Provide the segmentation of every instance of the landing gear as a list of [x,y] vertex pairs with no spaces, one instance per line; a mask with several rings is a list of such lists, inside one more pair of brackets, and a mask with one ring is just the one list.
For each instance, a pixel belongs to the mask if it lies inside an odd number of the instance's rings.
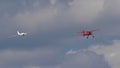
[[88,39],[89,37],[90,36],[85,37]]
[[91,36],[94,38],[96,36]]
[[[86,39],[90,38],[88,37],[90,36],[86,36]],[[96,36],[93,36],[95,35],[91,36],[93,38]]]

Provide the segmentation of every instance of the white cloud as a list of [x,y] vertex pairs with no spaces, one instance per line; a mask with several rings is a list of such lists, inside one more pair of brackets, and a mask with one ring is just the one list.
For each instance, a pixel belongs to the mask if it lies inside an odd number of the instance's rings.
[[[69,25],[73,24],[76,25],[81,24],[85,24],[85,22],[90,23],[90,22],[95,20],[95,19],[103,9],[104,0],[74,0],[67,3],[71,3],[69,9],[64,10],[66,9],[62,9],[67,6],[65,4],[64,6],[60,3],[61,4],[57,3],[59,5],[55,6],[52,6],[52,5],[47,8],[46,7],[42,8],[38,8],[40,5],[39,6],[37,2],[37,7],[38,5],[37,9],[35,6],[34,9],[28,10],[23,11],[25,12],[20,12],[16,14],[14,20],[19,24],[27,28],[29,27],[29,28],[33,29],[39,27],[41,27],[41,29],[49,29],[49,27],[57,26],[55,27],[60,26],[58,25],[62,23],[56,23],[60,20],[67,20],[62,24],[64,25],[69,24]],[[56,2],[56,0],[50,0],[51,4],[55,4]],[[70,23],[70,21],[72,21],[75,23]],[[62,18],[64,19],[60,19],[60,15]]]
[[94,20],[95,20],[95,19],[99,14],[102,10],[103,12],[104,0],[74,0],[74,1],[70,3],[71,7],[71,10],[70,8],[69,12],[71,16],[74,20],[74,21],[81,22],[88,22],[88,23]]
[[119,9],[120,4],[120,0],[105,0],[105,4],[104,7],[105,5],[104,9],[106,12],[107,13],[114,15],[118,15],[119,14],[120,16],[120,7]]
[[[67,24],[69,27],[71,24],[72,23],[73,25],[80,24],[84,24],[84,22],[91,23],[90,21],[96,20],[95,19],[98,15],[99,17],[99,13],[102,11],[110,12],[119,14],[120,9],[119,8],[119,0],[81,0],[74,0],[70,2],[69,3],[70,8],[66,10],[60,8],[65,6],[59,4],[59,7],[58,5],[53,7],[53,6],[46,7],[42,8],[37,8],[40,6],[38,1],[33,4],[34,6],[34,8],[30,10],[25,10],[24,12],[20,12],[16,14],[14,19],[17,23],[18,26],[18,24],[22,26],[22,27],[29,28],[33,29],[39,27],[43,30],[51,29],[54,26],[59,26]],[[95,63],[96,62],[103,62],[102,64],[98,65],[99,66],[104,66],[100,68],[102,68],[105,66],[107,67],[107,65],[105,61],[104,61],[104,57],[101,57],[101,55],[103,55],[105,56],[105,60],[114,68],[118,68],[120,67],[119,64],[120,60],[119,59],[119,49],[120,51],[119,43],[120,45],[119,41],[115,42],[114,43],[114,44],[109,46],[105,45],[105,46],[100,45],[89,48],[90,52],[88,51],[75,51],[71,50],[67,52],[67,56],[64,57],[66,57],[62,64],[59,66],[58,67],[58,68],[62,67],[63,68],[69,68],[73,66],[73,67],[77,68],[77,67],[81,68],[86,67],[90,68],[91,65],[91,68],[93,68]],[[41,50],[37,49],[39,50],[27,51],[23,51],[9,50],[5,50],[0,52],[0,62],[3,66],[5,65],[9,66],[9,64],[17,64],[21,63],[26,64],[28,61],[31,65],[32,63],[34,64],[38,63],[39,64],[39,60],[40,62],[40,63],[45,60],[51,60],[50,56],[51,57],[53,57],[55,51],[47,49],[43,50]],[[67,21],[61,24],[61,22],[59,23],[55,21],[59,19],[59,15],[63,17],[63,19]],[[40,67],[35,65],[31,66],[28,65],[27,68],[35,68]],[[51,0],[51,4],[53,5],[56,4],[56,0]],[[71,45],[70,41],[78,41],[73,39],[71,40],[69,39],[67,43]],[[7,19],[10,17],[8,13],[5,17],[7,17]],[[72,22],[69,22],[66,20],[72,20]],[[116,28],[119,29],[119,28],[120,27]],[[107,24],[109,25],[110,23]],[[111,34],[111,29],[110,32]],[[93,64],[88,64],[91,63]],[[104,27],[106,28],[106,26]],[[63,28],[62,26],[61,28]],[[9,29],[8,31],[10,31]],[[114,33],[116,33],[115,31]],[[49,59],[48,57],[49,55]],[[82,65],[83,67],[81,67]],[[97,67],[95,66],[97,68],[99,67]],[[59,13],[60,12],[62,13]],[[60,24],[62,25],[59,25]],[[66,41],[65,42],[66,44]],[[94,53],[95,52],[97,53]],[[98,54],[100,55],[97,55]],[[32,62],[29,62],[30,61]]]
[[66,55],[64,60],[61,66],[59,67],[64,68],[110,68],[106,62],[105,61],[103,56],[102,55],[98,55],[95,53],[91,51],[85,50],[78,50],[80,51],[76,51],[76,54],[72,54]]
[[28,50],[22,50],[24,51],[20,50],[21,51],[17,50],[6,50],[0,51],[0,61],[1,59],[0,63],[0,67],[3,68],[15,68],[13,67],[17,68],[14,66],[18,66],[26,68],[41,68],[37,65],[41,65],[46,64],[50,62],[52,62],[52,60],[50,59],[54,58],[57,53],[57,50],[53,49],[47,49],[43,48],[43,49]]
[[76,51],[71,50],[67,52],[66,55],[72,54],[76,54],[78,52]]
[[[62,4],[64,3],[59,3],[59,1],[57,0],[50,0],[50,3],[53,4],[57,4],[56,6],[48,5],[45,4],[44,7],[40,5],[42,2],[46,2],[44,0],[39,2],[39,0],[34,0],[37,1],[29,4],[30,5],[25,5],[28,2],[23,1],[21,3],[23,2],[22,7],[24,4],[24,7],[30,9],[21,9],[20,11],[16,12],[15,11],[15,16],[12,18],[15,20],[16,24],[16,26],[15,23],[11,23],[11,25],[14,25],[6,28],[6,33],[7,32],[13,30],[14,28],[10,30],[8,29],[7,28],[13,28],[11,27],[17,26],[19,28],[26,28],[26,29],[35,31],[38,27],[40,31],[41,30],[45,30],[54,29],[58,29],[55,27],[60,27],[59,29],[64,26],[69,26],[71,28],[70,24],[71,25],[80,27],[83,24],[89,24],[94,23],[91,21],[93,21],[98,17],[101,12],[106,13],[113,12],[115,13],[119,13],[119,0],[74,0],[68,1],[69,5],[69,7],[65,7],[67,6]],[[103,28],[104,28],[105,32],[108,31],[106,28],[110,27],[111,29],[111,26],[108,26],[112,23],[108,23],[108,25],[105,24],[105,27],[100,27]],[[4,18],[3,20],[9,20],[8,17],[11,20],[9,12],[4,16],[8,18]],[[117,31],[116,32],[112,32],[113,33],[119,34],[119,27],[115,28],[112,29],[116,30],[117,28]],[[10,9],[13,8],[6,5],[4,6],[8,6],[6,7]],[[14,6],[14,2],[11,4],[9,4]],[[31,8],[28,7],[32,6],[33,4],[33,7]],[[4,8],[0,10],[4,10],[6,8]],[[13,22],[13,21],[6,21],[9,22]],[[20,7],[21,6],[15,5],[16,6]],[[108,34],[111,34],[111,30],[110,31],[110,33]],[[15,4],[17,4],[16,1]],[[65,2],[64,4],[66,4]],[[17,10],[16,8],[15,10]],[[113,13],[109,13],[111,14]],[[7,25],[9,26],[9,24]],[[102,25],[101,23],[100,25]],[[119,24],[117,25],[119,26]],[[112,26],[113,27],[114,27],[113,25]],[[106,27],[107,25],[108,27]],[[1,33],[3,33],[2,31]],[[47,0],[46,1],[47,3]],[[63,19],[60,19],[61,18]]]
[[[3,67],[6,68],[20,68],[18,67],[23,68],[110,68],[106,61],[104,59],[103,55],[98,55],[93,51],[88,50],[84,49],[82,50],[74,51],[74,54],[73,51],[70,53],[65,55],[64,58],[65,56],[64,60],[62,60],[60,64],[55,64],[57,65],[50,66],[46,64],[43,63],[46,62],[50,62],[52,63],[51,59],[55,57],[54,56],[58,53],[56,50],[50,49],[36,49],[34,50],[27,50],[29,51],[25,50],[21,51],[22,50],[6,50],[0,51],[0,67],[3,68]],[[115,54],[110,55],[113,56],[115,56]]]
[[40,26],[44,28],[45,27],[47,27],[55,24],[54,22],[53,24],[53,19],[55,19],[56,15],[56,10],[53,8],[48,8],[46,9],[41,9],[43,10],[37,9],[38,10],[31,12],[33,11],[26,11],[22,13],[18,13],[15,17],[15,19],[18,24],[24,26],[22,27],[30,28],[34,29],[35,28],[38,26]]
[[108,45],[101,45],[93,46],[90,48],[88,49],[90,50],[94,52],[95,52],[100,55],[104,55],[106,61],[110,64],[112,68],[119,68],[120,66],[119,62],[120,64],[120,58],[119,60],[120,56],[120,51],[119,53],[120,49],[120,40],[116,40],[112,43],[114,44]]
[[[68,64],[66,61],[65,65],[67,66],[71,66],[69,67],[74,66],[74,63],[76,64],[82,62],[83,63],[84,63],[84,59],[88,59],[87,60],[91,59],[91,63],[93,60],[99,60],[97,59],[99,58],[96,59],[95,56],[95,55],[93,55],[94,57],[93,58],[95,59],[90,58],[91,55],[90,54],[94,53],[95,54],[100,56],[98,57],[102,56],[103,56],[104,59],[103,60],[107,63],[109,64],[107,65],[111,66],[108,68],[119,68],[120,67],[119,62],[120,64],[120,58],[119,60],[120,56],[120,51],[119,53],[120,47],[120,40],[114,40],[112,44],[110,45],[96,45],[92,46],[87,49],[84,49],[76,51],[73,52],[72,50],[68,51],[66,55],[70,56],[65,59],[66,60],[67,58]],[[85,58],[80,58],[83,56]],[[87,57],[84,56],[88,55],[87,56]],[[87,58],[88,56],[89,58],[90,59]],[[71,57],[70,59],[68,58]],[[78,65],[75,65],[75,67],[76,66]],[[77,63],[75,63],[76,61]],[[89,66],[88,64],[87,66]],[[80,57],[77,57],[78,56]]]
[[56,4],[57,0],[50,0],[51,4],[54,6]]

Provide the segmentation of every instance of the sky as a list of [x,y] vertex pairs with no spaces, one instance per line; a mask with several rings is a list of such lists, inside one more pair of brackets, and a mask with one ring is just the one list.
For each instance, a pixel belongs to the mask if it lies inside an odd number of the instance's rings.
[[[120,48],[120,30],[119,32],[120,26],[120,10],[119,5],[120,7],[120,1],[118,0],[0,0],[0,68],[119,68],[120,58],[119,60],[120,54],[119,52]],[[94,29],[100,29],[100,30],[94,33],[95,37],[96,38],[91,38],[87,39],[75,33],[76,32],[83,30],[92,30]],[[20,36],[12,37],[12,36],[17,34],[17,29],[21,32],[26,32],[29,34],[21,38]]]

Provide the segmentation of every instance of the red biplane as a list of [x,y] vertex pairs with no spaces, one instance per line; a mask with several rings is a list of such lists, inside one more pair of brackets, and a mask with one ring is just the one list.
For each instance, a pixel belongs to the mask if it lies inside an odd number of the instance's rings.
[[88,39],[90,35],[91,36],[94,38],[95,36],[94,37],[93,32],[98,31],[100,29],[97,29],[93,30],[84,30],[80,32],[76,32],[77,34],[81,34]]

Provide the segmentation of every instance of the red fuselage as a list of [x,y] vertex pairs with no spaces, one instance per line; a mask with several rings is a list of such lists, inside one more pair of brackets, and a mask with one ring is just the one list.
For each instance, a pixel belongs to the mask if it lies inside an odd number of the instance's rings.
[[87,36],[92,35],[92,32],[88,31],[84,31],[83,34],[83,36]]

